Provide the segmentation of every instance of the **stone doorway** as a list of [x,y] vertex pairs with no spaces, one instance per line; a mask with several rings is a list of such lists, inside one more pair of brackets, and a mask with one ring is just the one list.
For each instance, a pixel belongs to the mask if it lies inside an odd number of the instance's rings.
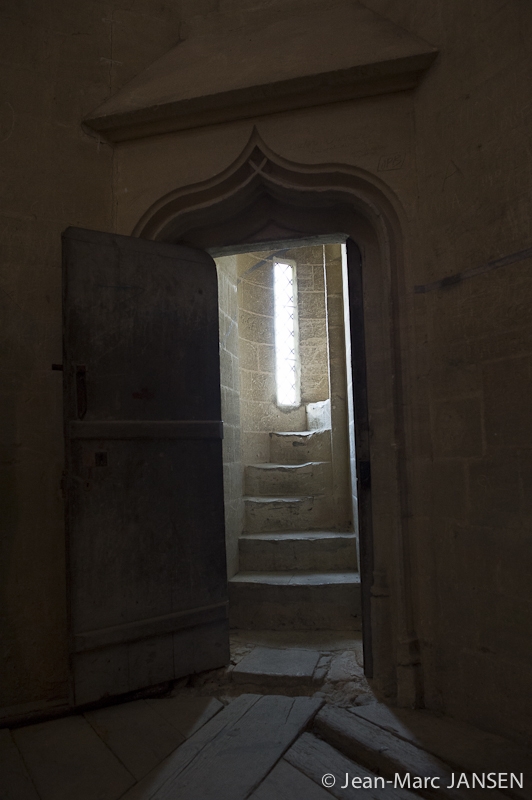
[[[201,183],[170,192],[152,205],[135,226],[132,234],[161,241],[186,244],[206,250],[215,258],[274,247],[304,245],[326,236],[327,242],[345,240],[348,254],[353,390],[357,412],[355,422],[356,458],[359,481],[360,563],[365,673],[376,680],[375,687],[383,696],[414,705],[421,691],[417,635],[414,626],[408,538],[409,534],[406,463],[403,457],[407,428],[404,413],[401,353],[403,336],[401,317],[404,304],[402,211],[392,196],[366,174],[347,166],[294,164],[274,154],[254,131],[242,154],[222,173]],[[230,579],[238,570],[238,525],[243,513],[241,465],[234,454],[239,451],[240,422],[239,409],[231,419],[226,419],[225,444],[233,472],[225,502],[235,524],[228,526],[227,548]],[[234,358],[231,348],[239,333],[232,315],[221,315],[222,358]],[[219,288],[236,306],[237,278],[226,274]],[[233,372],[232,386],[222,387],[222,392],[240,399]]]
[[[230,616],[232,628],[293,631],[331,630],[361,630],[360,589],[357,550],[357,513],[352,401],[348,397],[344,316],[348,309],[343,297],[342,264],[345,259],[345,246],[339,243],[300,246],[294,245],[218,258],[221,286],[229,272],[236,276],[237,294],[238,352],[222,360],[222,385],[227,386],[237,369],[239,384],[239,409],[231,392],[226,392],[223,413],[228,422],[238,410],[241,418],[241,465],[243,484],[243,529],[238,541],[238,572],[230,580]],[[284,371],[282,326],[277,275],[280,268],[290,273],[288,287],[290,335],[289,362],[292,403],[282,388]],[[221,290],[221,312],[228,314],[227,293]],[[226,464],[226,484],[230,484],[234,464]],[[234,524],[229,510],[228,527]],[[349,411],[351,416],[351,438],[349,434]]]

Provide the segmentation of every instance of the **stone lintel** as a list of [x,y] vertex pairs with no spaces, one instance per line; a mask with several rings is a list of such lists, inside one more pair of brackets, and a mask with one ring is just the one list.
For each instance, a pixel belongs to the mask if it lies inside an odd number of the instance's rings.
[[219,123],[414,88],[437,55],[436,48],[355,2],[332,5],[327,9],[297,17],[286,17],[261,28],[237,26],[216,34],[196,35],[182,42],[155,62],[85,119],[84,124],[110,141],[118,142]]

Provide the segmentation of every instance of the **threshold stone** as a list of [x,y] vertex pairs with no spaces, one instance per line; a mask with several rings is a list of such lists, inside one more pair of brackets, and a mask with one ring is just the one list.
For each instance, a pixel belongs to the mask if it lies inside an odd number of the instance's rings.
[[232,678],[234,682],[246,684],[261,684],[274,685],[312,683],[313,675],[320,657],[320,652],[316,650],[294,649],[280,649],[265,647],[257,647],[242,659],[232,672]]

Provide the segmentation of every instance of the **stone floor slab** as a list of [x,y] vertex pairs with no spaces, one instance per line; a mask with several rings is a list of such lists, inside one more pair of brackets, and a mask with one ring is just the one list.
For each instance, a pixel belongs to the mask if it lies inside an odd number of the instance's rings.
[[[308,725],[323,701],[307,697],[264,696],[259,698],[241,718],[221,735],[212,737],[185,767],[177,770],[171,778],[152,795],[152,800],[240,800],[245,800],[272,770],[284,753]],[[176,751],[177,755],[195,737],[191,737]],[[198,732],[207,731],[210,726],[210,721]],[[214,718],[213,723],[226,712],[222,712]]]
[[241,683],[264,684],[311,683],[320,657],[320,652],[316,650],[294,649],[280,649],[264,647],[257,647],[242,659],[232,672],[233,681]]
[[149,699],[145,701],[151,708],[176,728],[186,740],[223,708],[223,704],[217,699],[213,697],[201,697],[185,694],[180,694],[174,697]]
[[320,785],[287,762],[283,758],[250,797],[249,800],[332,800],[331,794]]
[[135,782],[134,778],[102,741],[86,720],[79,715],[20,728],[11,733],[21,753],[41,800],[116,800]]
[[356,653],[347,651],[335,656],[331,664],[327,677],[328,680],[334,682],[343,682],[362,678],[364,674],[363,669],[357,662]]
[[0,799],[5,800],[39,800],[39,796],[29,775],[21,755],[16,746],[8,730],[0,730]]
[[138,781],[145,776],[184,741],[185,737],[169,722],[161,716],[143,700],[102,708],[85,714],[86,719],[101,739],[134,776]]
[[[197,730],[178,748],[159,765],[124,795],[119,800],[152,800],[160,792],[164,792],[167,785],[173,781],[175,777],[187,769],[210,743],[219,738],[223,738],[231,733],[245,715],[260,699],[260,694],[244,694],[231,702]],[[175,794],[173,800],[177,800]]]

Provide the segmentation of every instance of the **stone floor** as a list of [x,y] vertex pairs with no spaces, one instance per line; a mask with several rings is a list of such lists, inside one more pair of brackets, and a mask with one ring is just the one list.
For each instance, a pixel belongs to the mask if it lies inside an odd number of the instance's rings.
[[[362,667],[362,643],[357,634],[337,632],[282,633],[241,631],[233,635],[230,666],[178,681],[165,696],[144,698],[0,732],[0,800],[334,800],[345,800],[346,776],[370,787],[363,795],[376,800],[469,800],[479,792],[450,788],[453,774],[494,771],[525,776],[524,787],[502,792],[490,790],[490,800],[532,800],[532,754],[513,742],[426,711],[392,708],[377,702],[364,678]],[[396,774],[439,776],[440,788],[407,791],[394,785]]]
[[345,707],[368,704],[376,701],[363,675],[361,637],[353,632],[300,632],[238,631],[231,635],[231,662],[227,667],[178,680],[169,695],[161,698],[141,699],[41,723],[0,731],[0,799],[5,800],[117,800],[122,797],[152,797],[146,783],[154,773],[164,774],[165,759],[181,750],[181,745],[202,730],[240,697],[245,705],[249,697],[272,696],[272,702],[279,704],[283,698],[307,697],[319,705],[324,701]]
[[201,694],[213,695],[223,700],[248,692],[283,694],[291,696],[302,695],[314,695],[341,706],[360,705],[376,701],[363,674],[363,658],[361,632],[323,631],[238,631],[231,634],[231,662],[229,667],[197,675],[178,683],[176,690],[184,686]]

